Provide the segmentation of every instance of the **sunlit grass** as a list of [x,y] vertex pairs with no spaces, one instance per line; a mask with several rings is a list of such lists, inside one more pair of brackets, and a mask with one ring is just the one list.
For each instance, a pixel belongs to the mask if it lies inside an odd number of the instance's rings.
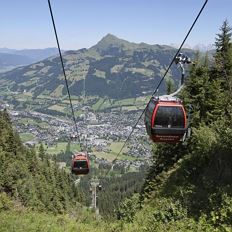
[[20,137],[23,143],[24,142],[25,142],[33,140],[34,138],[33,134],[29,133],[20,133]]

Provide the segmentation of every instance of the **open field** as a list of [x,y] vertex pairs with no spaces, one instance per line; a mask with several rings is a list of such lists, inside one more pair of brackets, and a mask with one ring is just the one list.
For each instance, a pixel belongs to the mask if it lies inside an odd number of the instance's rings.
[[[96,151],[93,147],[93,152],[91,152],[99,158],[103,158],[107,160],[112,161],[115,159],[123,144],[122,142],[114,142],[108,147],[111,151],[110,152],[98,151]],[[44,145],[47,152],[47,153],[52,155],[57,154],[61,152],[65,152],[67,144],[67,142],[58,142],[56,145],[47,147]],[[128,149],[126,148],[125,148],[118,158],[120,160],[136,160],[136,158],[124,154],[122,153],[126,153]],[[71,143],[70,148],[71,151],[74,152],[80,151],[80,145],[76,143]]]
[[21,133],[19,134],[22,141],[23,142],[25,142],[33,140],[34,138],[33,134],[29,133]]
[[[67,144],[67,142],[58,142],[56,145],[47,147],[47,150],[46,150],[48,154],[57,154],[63,151],[64,152],[65,152]],[[70,146],[70,150],[73,152],[80,151],[80,145],[76,143],[71,143]]]
[[[121,142],[115,142],[111,143],[110,147],[109,145],[110,150],[114,153],[118,153],[123,145],[125,143]],[[126,152],[127,150],[127,148],[126,148],[122,151]]]
[[49,128],[49,124],[47,122],[35,120],[30,118],[21,118],[18,122],[19,124],[30,125],[35,125],[39,126],[39,127],[44,129],[45,128]]
[[104,101],[103,97],[102,99],[101,97],[92,107],[92,109],[96,111],[100,110],[102,105]]
[[[115,159],[118,154],[118,153],[121,149],[122,145],[123,147],[123,142],[114,142],[108,147],[110,151],[109,152],[99,151],[93,151],[94,154],[99,158],[103,158],[107,160],[112,161]],[[136,160],[136,158],[126,155],[122,154],[125,153],[129,150],[128,149],[127,146],[121,153],[118,157],[117,159],[122,160]]]
[[65,109],[66,107],[59,105],[53,105],[48,108],[49,109],[61,112],[65,112]]
[[[61,96],[60,93],[62,85],[55,90],[53,95],[49,94],[49,96],[45,91],[38,96],[34,97],[33,92],[27,92],[13,93],[4,89],[0,89],[1,93],[5,95],[4,101],[10,105],[14,105],[15,110],[23,108],[27,110],[36,111],[41,108],[45,111],[47,109],[51,110],[53,115],[55,115],[57,110],[57,115],[62,115],[59,113],[66,113],[67,109],[69,106],[69,100],[66,95]],[[144,96],[135,98],[119,99],[115,98],[110,100],[108,97],[90,96],[86,96],[84,100],[82,96],[78,96],[72,95],[72,102],[75,107],[76,105],[76,111],[78,111],[84,106],[89,106],[92,110],[97,111],[103,111],[109,109],[128,111],[136,110],[140,109],[144,109],[150,97],[151,96]],[[15,99],[16,98],[18,102],[14,103]],[[76,114],[77,117],[80,113]]]
[[[109,161],[113,161],[115,159],[117,154],[116,153],[108,152],[110,153],[106,152],[100,152],[94,151],[93,154],[97,156],[99,158],[103,158]],[[132,161],[137,159],[135,158],[133,158],[135,157],[120,154],[117,158],[119,160],[127,160]]]

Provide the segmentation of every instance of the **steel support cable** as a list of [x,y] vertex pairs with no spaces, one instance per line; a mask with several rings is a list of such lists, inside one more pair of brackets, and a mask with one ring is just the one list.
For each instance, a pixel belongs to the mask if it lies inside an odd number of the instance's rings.
[[[82,105],[84,108],[86,96],[86,79],[84,76],[83,85],[83,103]],[[88,134],[88,130],[86,122],[86,109],[84,109],[84,125],[86,129],[86,134]],[[87,139],[84,135],[84,143],[86,154],[87,152],[87,146],[88,148],[87,143]]]
[[65,84],[67,89],[68,96],[70,104],[71,111],[73,119],[74,125],[75,130],[76,130],[78,141],[80,145],[80,146],[82,150],[82,147],[78,130],[77,125],[77,124],[74,112],[73,106],[69,89],[68,83],[64,66],[63,58],[62,56],[60,47],[58,37],[54,19],[51,5],[50,0],[48,0],[48,3],[51,17],[54,31],[57,44],[60,58],[63,72],[65,80]]
[[[206,5],[208,1],[209,0],[205,0],[205,1],[198,14],[195,19],[186,35],[179,48],[175,54],[171,62],[165,72],[162,78],[155,89],[152,95],[145,108],[139,117],[137,121],[134,126],[133,126],[131,131],[124,143],[120,150],[116,156],[116,158],[111,162],[113,163],[117,160],[118,156],[119,156],[129,140],[135,129],[141,119],[147,108],[153,96],[157,93],[160,86],[168,72],[170,68],[174,62],[176,57],[179,53],[183,46],[189,35],[196,23]],[[105,176],[108,175],[111,169],[109,169]]]

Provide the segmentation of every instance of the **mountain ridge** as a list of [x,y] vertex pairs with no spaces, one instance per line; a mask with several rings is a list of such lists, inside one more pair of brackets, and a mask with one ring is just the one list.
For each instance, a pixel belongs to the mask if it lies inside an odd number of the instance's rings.
[[24,49],[20,50],[7,48],[0,48],[0,69],[11,69],[15,68],[19,66],[23,66],[31,64],[47,58],[55,55],[59,53],[58,52],[57,48],[34,49]]
[[[119,38],[111,34],[107,34],[95,45],[88,49],[82,49],[63,52],[63,57],[71,94],[79,97],[83,91],[83,82],[85,78],[86,95],[94,95],[102,97],[119,98],[128,98],[146,95],[151,93],[153,88],[163,75],[166,68],[169,64],[176,51],[174,48],[164,45],[150,45],[143,43],[135,44]],[[21,67],[1,75],[1,79],[0,83],[7,86],[11,91],[24,92],[22,91],[30,92],[35,97],[46,94],[61,97],[67,93],[64,85],[62,69],[61,70],[60,59],[58,56],[54,56],[25,67]],[[166,78],[174,77],[174,81],[178,84],[180,73],[176,67],[172,67]],[[195,51],[186,48],[184,52],[192,58]],[[165,84],[160,87],[160,92],[165,93]]]

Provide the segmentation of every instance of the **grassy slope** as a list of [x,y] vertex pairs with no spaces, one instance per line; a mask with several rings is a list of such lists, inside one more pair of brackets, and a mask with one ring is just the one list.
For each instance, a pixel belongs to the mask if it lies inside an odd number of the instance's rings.
[[[123,110],[128,111],[133,110],[144,109],[145,106],[150,96],[134,98],[130,98],[119,100],[106,98],[96,97],[89,97],[91,96],[86,97],[85,102],[83,104],[83,100],[78,98],[79,99],[75,100],[75,96],[72,96],[73,100],[72,103],[78,105],[81,107],[87,105],[88,105],[95,111],[102,111],[113,108],[116,109],[120,110],[121,107],[123,107]],[[57,112],[58,113],[62,112],[63,113],[67,113],[67,107],[69,107],[69,101],[56,97],[54,98],[49,95],[41,95],[34,99],[33,100],[31,96],[28,95],[31,93],[27,92],[29,93],[21,94],[17,95],[17,101],[22,104],[26,104],[23,106],[24,110],[26,106],[28,108],[26,109],[33,111],[38,109],[38,106],[40,106],[44,109],[49,109]],[[8,96],[9,104],[12,99],[12,95]],[[19,109],[19,103],[16,108],[13,109]],[[56,103],[53,103],[55,99]],[[92,100],[95,99],[95,101]]]
[[[167,223],[163,223],[158,225],[153,221],[154,219],[153,214],[155,214],[151,207],[147,207],[141,211],[136,215],[136,219],[134,223],[127,223],[122,221],[112,222],[106,222],[100,219],[97,219],[93,217],[92,213],[87,214],[76,217],[71,217],[67,215],[60,215],[56,216],[51,214],[46,213],[30,212],[4,211],[0,213],[0,232],[23,232],[28,231],[45,232],[77,232],[75,231],[82,232],[157,232],[155,231],[161,232],[165,231],[174,232],[178,231],[191,232],[197,232],[202,231],[211,232],[215,231],[212,227],[208,225],[194,222],[194,220],[188,219],[182,220],[177,223],[173,221]],[[231,231],[229,227],[227,231]]]
[[84,218],[79,217],[79,218],[72,219],[66,215],[61,215],[57,216],[47,213],[27,212],[21,213],[23,212],[9,211],[5,211],[0,213],[0,232],[23,232],[28,231],[45,232],[59,232],[68,231],[72,232],[77,231],[81,232],[92,231],[107,231],[107,225],[99,222],[100,221],[89,219],[92,217],[88,218]]
[[131,232],[140,231],[139,227],[135,228],[133,224],[130,224],[117,221],[116,222],[110,221],[104,221],[100,218],[96,218],[92,211],[82,210],[76,215],[55,215],[47,213],[27,211],[23,210],[17,211],[13,210],[9,210],[0,212],[0,232],[25,232],[29,231],[44,232],[81,232]]

